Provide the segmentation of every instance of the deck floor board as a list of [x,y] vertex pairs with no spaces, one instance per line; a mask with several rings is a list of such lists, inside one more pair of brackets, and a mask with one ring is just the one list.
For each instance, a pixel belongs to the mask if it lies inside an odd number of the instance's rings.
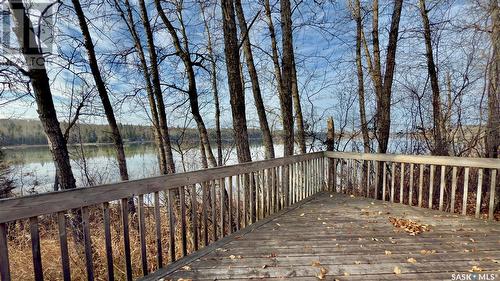
[[[451,280],[453,273],[461,272],[468,273],[473,267],[482,269],[482,273],[493,273],[500,281],[500,224],[496,222],[486,221],[458,215],[382,201],[336,194],[323,193],[283,214],[276,216],[247,233],[236,235],[223,244],[197,259],[186,264],[170,274],[163,276],[163,280],[177,280],[181,279],[206,280],[319,280],[318,276],[321,267],[327,270],[325,280]],[[430,231],[412,236],[391,224],[388,217],[410,219],[430,226]],[[394,274],[395,268],[399,269],[402,273]],[[432,251],[423,255],[422,250]]]

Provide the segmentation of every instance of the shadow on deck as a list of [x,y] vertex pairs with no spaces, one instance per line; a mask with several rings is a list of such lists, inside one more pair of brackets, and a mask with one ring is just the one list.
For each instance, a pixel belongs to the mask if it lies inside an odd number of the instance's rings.
[[[154,273],[142,280],[244,280],[248,279],[325,280],[397,280],[401,279],[430,280],[461,280],[452,277],[458,273],[472,274],[471,280],[500,280],[500,225],[496,222],[480,220],[468,217],[377,200],[350,196],[337,193],[327,193],[321,192],[225,238]],[[389,217],[409,219],[429,226],[430,230],[414,235],[392,225]],[[491,279],[481,279],[473,274],[481,274]]]

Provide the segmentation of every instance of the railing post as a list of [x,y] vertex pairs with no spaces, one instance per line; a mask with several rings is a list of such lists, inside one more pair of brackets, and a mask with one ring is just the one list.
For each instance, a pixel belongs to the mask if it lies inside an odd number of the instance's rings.
[[9,261],[7,233],[7,224],[3,223],[0,223],[0,276],[1,280],[5,281],[9,281],[11,280],[10,269]]
[[282,179],[284,198],[284,206],[287,207],[289,206],[289,169],[288,165],[284,165],[283,167],[282,165]]
[[331,158],[328,158],[328,183],[327,185],[328,191],[333,191],[334,189],[334,170],[335,160]]

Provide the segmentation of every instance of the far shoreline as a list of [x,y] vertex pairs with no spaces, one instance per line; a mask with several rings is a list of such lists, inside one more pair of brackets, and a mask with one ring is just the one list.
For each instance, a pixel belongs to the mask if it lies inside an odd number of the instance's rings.
[[[25,144],[21,144],[19,145],[9,145],[0,147],[1,150],[21,149],[32,148],[40,148],[47,147],[48,149],[49,144],[35,144],[31,145]],[[81,145],[86,146],[101,146],[112,145],[114,144],[110,142],[108,143],[81,143],[83,144],[77,143],[67,144],[67,146],[72,147]],[[152,141],[128,141],[123,143],[125,144],[123,145],[132,144],[149,144],[154,142]]]

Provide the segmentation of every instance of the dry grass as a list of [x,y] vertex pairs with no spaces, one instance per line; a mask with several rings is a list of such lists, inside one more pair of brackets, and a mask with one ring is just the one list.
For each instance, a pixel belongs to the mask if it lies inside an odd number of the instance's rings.
[[[8,245],[12,280],[34,280],[32,260],[30,231],[28,221],[20,221],[9,226]],[[39,226],[41,246],[41,252],[44,276],[45,280],[63,280],[62,271],[57,219],[54,215],[39,217]],[[95,280],[107,280],[107,266],[102,211],[99,207],[90,208],[90,223]],[[111,227],[114,275],[116,280],[126,280],[124,246],[119,208],[118,204],[112,204],[110,208]],[[73,234],[68,226],[68,243],[70,258],[71,276],[72,280],[87,280],[85,255],[83,245],[75,242]],[[147,259],[149,273],[158,269],[154,214],[153,208],[145,208]],[[134,278],[142,276],[141,250],[137,216],[133,215],[129,217],[130,225],[130,238],[132,266]],[[161,233],[163,264],[169,263],[169,229],[167,209],[162,206],[160,214],[161,220]],[[188,254],[194,250],[193,233],[191,227],[190,210],[187,209],[187,242]],[[180,219],[176,219],[176,258],[182,257]],[[201,221],[201,210],[198,210],[200,233],[205,229]],[[212,229],[211,222],[209,222],[209,233]],[[200,238],[200,247],[204,244]]]

